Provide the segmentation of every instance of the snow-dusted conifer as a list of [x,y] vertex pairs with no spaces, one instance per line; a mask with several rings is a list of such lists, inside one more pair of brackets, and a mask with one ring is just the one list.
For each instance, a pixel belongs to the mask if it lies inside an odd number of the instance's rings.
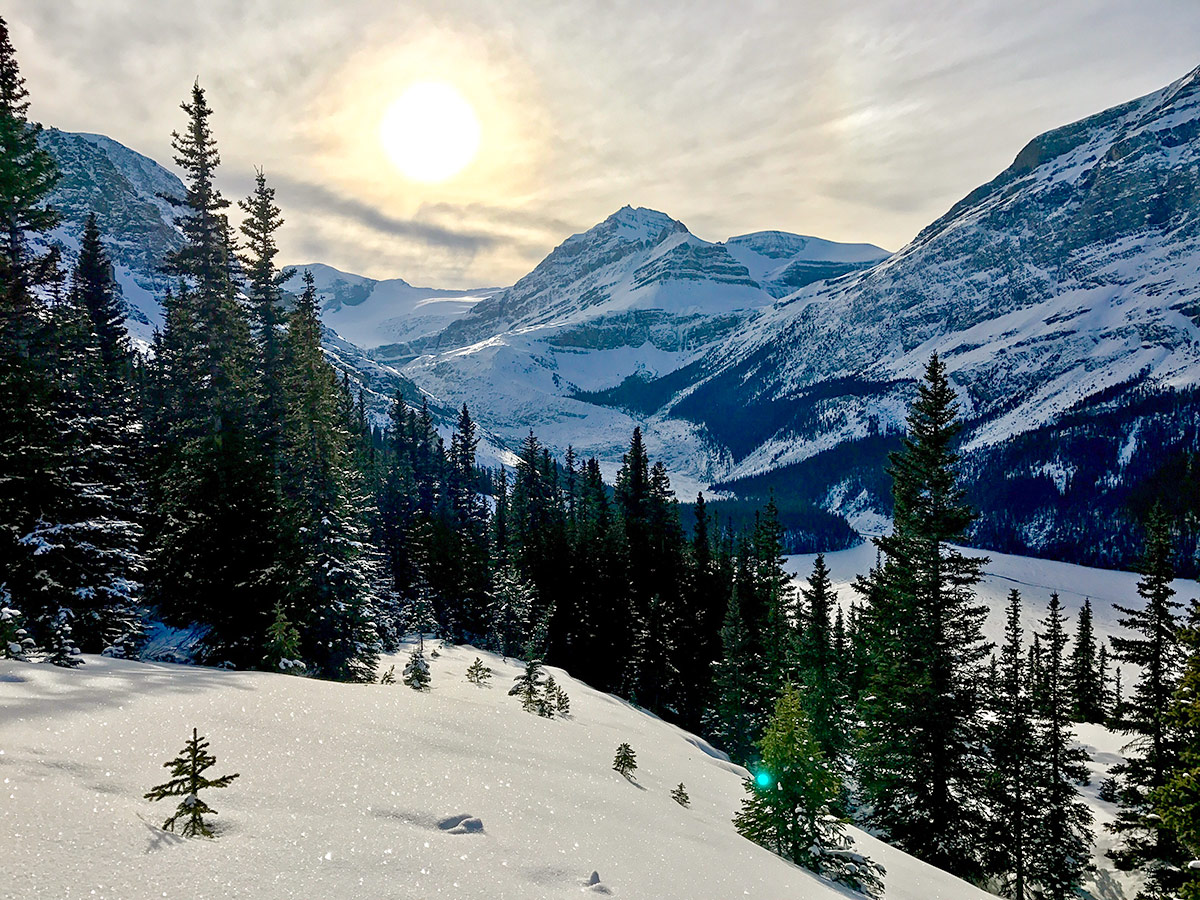
[[393,685],[396,683],[395,670],[395,666],[391,665],[381,676],[379,682],[382,685]]
[[0,658],[27,660],[36,649],[36,645],[24,625],[24,616],[19,610],[10,606],[11,598],[7,592],[4,585],[0,583]]
[[633,780],[633,773],[637,769],[636,754],[628,742],[622,742],[617,749],[612,768],[617,772],[629,780]]
[[193,736],[176,758],[164,764],[164,768],[171,769],[172,779],[155,787],[145,794],[145,799],[156,801],[175,796],[183,797],[173,815],[164,822],[162,829],[174,831],[176,823],[181,819],[185,819],[182,830],[183,837],[205,836],[210,838],[214,836],[212,829],[204,820],[204,815],[217,815],[199,795],[200,790],[224,788],[240,775],[235,773],[214,779],[205,778],[203,773],[216,763],[216,757],[206,752],[210,744],[193,729]]
[[489,666],[484,665],[480,658],[476,657],[474,661],[469,667],[466,673],[467,680],[478,686],[483,686],[492,677],[492,671]]
[[682,781],[671,793],[671,798],[681,806],[685,808],[690,807],[690,798]]
[[75,668],[84,662],[79,656],[79,651],[74,642],[72,635],[71,616],[69,610],[61,609],[50,622],[45,644],[43,661],[64,668]]
[[403,682],[414,690],[423,691],[429,689],[431,678],[429,666],[421,649],[417,648],[413,650],[405,667],[402,674]]
[[528,661],[523,672],[514,679],[514,683],[509,691],[509,695],[518,697],[524,709],[529,712],[540,712],[543,705],[543,693],[544,685],[542,671],[542,663],[540,659],[534,658]]
[[291,674],[302,674],[306,667],[300,657],[300,633],[288,617],[281,603],[277,601],[274,608],[274,618],[267,631],[267,640],[264,657],[264,665],[269,670],[280,671]]

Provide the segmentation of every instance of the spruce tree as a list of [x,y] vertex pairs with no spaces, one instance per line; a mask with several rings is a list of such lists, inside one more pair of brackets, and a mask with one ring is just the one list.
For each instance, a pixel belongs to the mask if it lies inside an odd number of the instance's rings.
[[466,674],[467,680],[477,686],[483,686],[492,677],[492,671],[489,666],[484,665],[480,658],[476,657],[472,664],[468,668]]
[[509,692],[509,696],[515,696],[520,700],[525,711],[539,713],[544,709],[544,699],[543,692],[544,688],[543,669],[541,660],[537,658],[532,658],[527,661],[524,669],[521,674],[514,679],[514,683]]
[[757,775],[745,781],[747,795],[733,821],[739,833],[794,863],[864,893],[876,894],[882,890],[882,869],[852,851],[842,824],[830,811],[841,795],[840,781],[815,738],[798,689],[785,684],[759,745],[761,763]]
[[59,178],[53,158],[38,144],[40,126],[27,120],[29,101],[5,21],[0,17],[0,474],[0,570],[14,606],[22,610],[35,640],[48,639],[63,601],[55,576],[43,564],[40,541],[30,535],[54,525],[53,508],[71,493],[59,471],[65,455],[60,450],[52,404],[54,389],[53,365],[56,339],[48,310],[49,294],[60,277],[55,250],[39,254],[30,241],[54,228],[59,218],[47,201]]
[[1070,655],[1067,678],[1071,694],[1072,717],[1074,721],[1099,723],[1104,721],[1102,675],[1097,652],[1090,598],[1086,598],[1080,611],[1074,643]]
[[724,650],[722,659],[715,663],[713,676],[715,704],[708,730],[734,761],[744,763],[749,761],[753,752],[758,716],[757,701],[761,694],[760,669],[749,632],[742,617],[738,593],[736,586],[730,598],[721,635]]
[[627,779],[632,781],[634,772],[637,768],[636,755],[628,742],[622,742],[617,749],[612,768],[621,775]]
[[690,807],[690,800],[683,781],[677,787],[673,789],[670,796],[676,803],[685,808]]
[[232,238],[225,210],[228,205],[213,183],[219,159],[209,120],[212,112],[198,83],[183,108],[189,118],[186,130],[173,136],[176,162],[184,172],[187,191],[178,221],[186,242],[167,259],[168,269],[179,278],[176,292],[164,301],[166,321],[154,365],[159,404],[148,429],[153,449],[148,596],[170,624],[201,622],[208,624],[204,658],[248,667],[259,664],[275,601],[279,599],[274,574],[275,486],[260,430],[258,376],[250,326],[235,279]]
[[519,656],[525,648],[530,632],[530,617],[534,603],[532,591],[513,566],[504,566],[496,572],[490,611],[489,646],[504,657]]
[[301,658],[301,634],[289,618],[281,602],[277,602],[274,609],[274,618],[271,625],[268,629],[263,662],[265,668],[270,671],[280,671],[291,674],[301,674],[307,669]]
[[285,540],[283,555],[289,607],[296,611],[305,659],[311,662],[320,676],[345,680],[371,681],[376,666],[378,638],[372,625],[376,596],[374,588],[380,576],[361,511],[367,508],[366,488],[352,458],[354,438],[347,423],[349,399],[324,355],[312,273],[305,272],[305,287],[289,317],[284,356],[286,363],[283,398],[285,412],[280,442],[280,479]]
[[217,814],[199,795],[202,790],[226,788],[240,775],[232,774],[209,780],[203,773],[216,764],[216,757],[206,751],[211,744],[193,729],[193,737],[186,744],[178,757],[164,764],[164,768],[171,769],[172,779],[155,787],[145,794],[145,799],[155,801],[177,796],[183,798],[176,810],[163,824],[163,829],[173,831],[180,818],[185,820],[181,832],[184,837],[202,836],[212,838],[214,833],[203,816]]
[[10,606],[11,598],[4,585],[0,583],[0,653],[4,659],[27,660],[37,649],[36,644],[24,625],[24,616],[21,611]]
[[1151,797],[1155,808],[1168,828],[1173,829],[1176,839],[1186,852],[1181,858],[1191,857],[1179,873],[1178,895],[1184,900],[1200,900],[1200,602],[1192,600],[1188,626],[1179,633],[1187,654],[1184,673],[1168,713],[1170,725],[1177,730],[1181,749],[1178,762],[1171,770],[1163,787],[1155,791]]
[[882,566],[855,585],[869,603],[866,623],[872,654],[870,679],[860,705],[863,724],[855,771],[870,824],[881,829],[903,850],[962,877],[979,878],[985,869],[986,820],[975,798],[983,794],[985,777],[983,691],[986,660],[990,651],[980,631],[987,609],[976,603],[973,592],[984,560],[966,556],[952,546],[963,541],[974,516],[958,480],[954,446],[961,427],[956,398],[941,360],[932,356],[907,419],[908,431],[901,450],[890,455],[894,514],[892,533],[875,541],[883,556]]
[[1034,761],[1036,750],[1020,620],[1022,604],[1019,591],[1013,588],[1009,595],[1005,637],[997,667],[997,683],[994,701],[994,719],[988,739],[992,766],[988,783],[988,804],[991,809],[992,830],[989,842],[992,851],[987,868],[998,876],[1000,894],[1013,900],[1025,900],[1032,895],[1030,879],[1030,862],[1036,838],[1038,800]]
[[1117,781],[1118,815],[1106,828],[1120,837],[1121,844],[1108,853],[1120,869],[1138,868],[1147,875],[1148,892],[1168,893],[1177,889],[1185,854],[1172,827],[1155,812],[1152,796],[1164,787],[1179,758],[1178,736],[1169,712],[1179,681],[1181,665],[1178,614],[1179,602],[1174,600],[1171,525],[1161,505],[1154,506],[1147,521],[1145,550],[1139,568],[1142,576],[1137,589],[1145,604],[1140,608],[1115,606],[1122,615],[1118,622],[1135,636],[1112,637],[1113,651],[1120,661],[1136,666],[1141,674],[1121,718],[1121,728],[1134,736],[1126,749],[1126,760],[1110,769]]
[[1052,593],[1044,626],[1046,695],[1038,705],[1045,711],[1036,722],[1034,742],[1038,752],[1035,767],[1037,825],[1031,845],[1029,879],[1038,885],[1040,897],[1050,900],[1065,900],[1078,894],[1083,878],[1091,869],[1092,817],[1090,809],[1080,796],[1077,786],[1088,782],[1087,755],[1082,747],[1074,743],[1070,727],[1072,706],[1066,667],[1066,646],[1065,617],[1057,594]]
[[806,586],[801,589],[803,624],[799,640],[797,679],[804,687],[802,698],[809,716],[812,732],[827,760],[835,767],[847,743],[844,704],[845,690],[839,677],[833,630],[833,610],[837,602],[823,554],[818,554]]
[[429,690],[431,679],[430,670],[422,649],[418,647],[412,651],[402,673],[403,683],[417,691],[424,691]]

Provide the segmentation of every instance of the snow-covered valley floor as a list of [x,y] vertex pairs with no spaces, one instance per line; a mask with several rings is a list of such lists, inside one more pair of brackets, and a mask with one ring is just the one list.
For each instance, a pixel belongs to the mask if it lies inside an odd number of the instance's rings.
[[[740,802],[743,774],[697,738],[553,670],[570,695],[572,716],[547,720],[526,712],[507,691],[519,667],[486,653],[451,647],[432,660],[432,691],[420,694],[403,685],[348,685],[270,674],[89,658],[77,671],[5,660],[0,671],[0,898],[229,898],[331,900],[338,898],[567,898],[595,892],[631,898],[808,898],[822,900],[852,896],[739,837],[730,821]],[[141,795],[168,776],[161,764],[176,755],[195,726],[210,739],[218,763],[207,775],[241,774],[228,789],[208,791],[220,837],[214,841],[179,838],[159,828],[174,805],[148,802]],[[855,831],[859,846],[887,868],[887,896],[896,900],[971,900],[989,895]],[[610,769],[616,748],[624,740],[637,752],[636,784]],[[475,688],[463,675],[477,654],[496,672],[489,687]],[[482,820],[482,833],[451,833],[444,820],[465,814]],[[691,796],[691,808],[679,807],[668,794],[682,780]],[[601,876],[599,886],[584,887],[593,870]]]

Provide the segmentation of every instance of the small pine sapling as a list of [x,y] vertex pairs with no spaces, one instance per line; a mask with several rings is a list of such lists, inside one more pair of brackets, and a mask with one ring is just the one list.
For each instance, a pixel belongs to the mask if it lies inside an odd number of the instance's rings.
[[83,660],[79,657],[79,650],[74,644],[70,619],[70,615],[67,610],[61,610],[53,619],[44,653],[44,662],[65,668],[73,668],[83,664]]
[[428,690],[431,680],[429,665],[419,647],[412,652],[402,674],[404,684],[418,691]]
[[235,773],[215,779],[206,779],[202,773],[215,764],[216,758],[207,752],[208,742],[198,736],[197,730],[193,728],[193,736],[178,757],[163,765],[172,770],[172,780],[155,787],[145,794],[145,799],[156,801],[173,796],[183,797],[174,814],[164,822],[163,829],[174,831],[176,822],[182,818],[186,818],[182,830],[183,837],[203,836],[211,838],[215,835],[202,816],[218,814],[199,797],[199,791],[210,788],[225,788],[240,775]]
[[528,661],[524,671],[514,680],[514,684],[509,691],[509,695],[518,697],[521,701],[524,709],[529,712],[539,712],[542,705],[542,691],[543,687],[542,672],[542,663],[540,659],[534,658]]
[[555,711],[561,716],[568,716],[570,713],[570,702],[569,697],[562,687],[558,686],[554,697]]
[[393,665],[381,675],[379,683],[382,685],[393,685],[396,683],[395,670],[395,666]]
[[542,695],[537,705],[537,711],[540,716],[548,718],[553,718],[556,708],[556,701],[557,695],[561,689],[552,675],[547,678]]
[[637,768],[636,757],[635,753],[631,747],[627,742],[623,742],[618,746],[612,769],[617,772],[629,780],[633,780],[633,773]]
[[468,669],[466,675],[468,681],[477,686],[482,686],[492,677],[492,670],[484,664],[480,658],[478,656]]
[[681,806],[687,809],[690,805],[690,799],[685,788],[685,784],[681,782],[671,793],[671,798]]
[[289,620],[281,603],[277,601],[274,608],[274,618],[267,631],[267,639],[264,649],[264,664],[266,669],[299,675],[305,672],[306,667],[303,661],[299,659],[301,635],[295,625]]

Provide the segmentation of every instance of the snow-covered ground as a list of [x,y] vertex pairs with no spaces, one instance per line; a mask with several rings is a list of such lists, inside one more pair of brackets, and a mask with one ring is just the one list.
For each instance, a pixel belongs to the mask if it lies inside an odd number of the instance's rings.
[[[555,671],[571,697],[572,717],[547,721],[525,712],[507,693],[518,666],[468,648],[449,648],[432,662],[432,692],[423,695],[398,685],[347,685],[276,675],[91,658],[74,672],[35,664],[0,663],[0,898],[321,898],[567,898],[596,892],[631,898],[741,898],[829,900],[851,896],[738,836],[730,821],[740,802],[744,774],[697,738]],[[209,774],[241,773],[229,789],[210,792],[220,838],[183,840],[159,828],[173,807],[141,799],[144,792],[167,777],[161,764],[180,751],[193,726],[208,737],[219,762]],[[893,900],[971,900],[989,895],[857,832],[860,847],[886,867],[887,897]],[[626,740],[637,754],[636,784],[610,770],[616,746]],[[476,689],[463,676],[477,654],[496,671],[491,686]],[[444,827],[463,815],[480,819],[481,833]],[[682,780],[692,807],[680,808],[668,794]],[[584,887],[593,870],[600,885]]]
[[[1094,568],[1055,561],[959,547],[968,555],[989,558],[983,569],[984,577],[976,591],[978,598],[991,609],[985,628],[987,639],[998,642],[1003,638],[1007,597],[1013,587],[1020,591],[1024,606],[1022,622],[1027,638],[1033,630],[1043,630],[1040,622],[1045,617],[1050,594],[1056,591],[1069,618],[1068,631],[1073,636],[1076,616],[1086,597],[1091,599],[1094,627],[1099,639],[1122,633],[1114,603],[1137,609],[1142,605],[1136,587],[1140,576],[1135,573]],[[835,590],[844,606],[860,598],[851,586],[857,576],[868,572],[876,560],[876,548],[868,541],[849,549],[825,554]],[[786,568],[800,582],[811,573],[815,554],[787,556]],[[1178,600],[1185,603],[1200,594],[1197,582],[1180,579],[1174,583]]]

